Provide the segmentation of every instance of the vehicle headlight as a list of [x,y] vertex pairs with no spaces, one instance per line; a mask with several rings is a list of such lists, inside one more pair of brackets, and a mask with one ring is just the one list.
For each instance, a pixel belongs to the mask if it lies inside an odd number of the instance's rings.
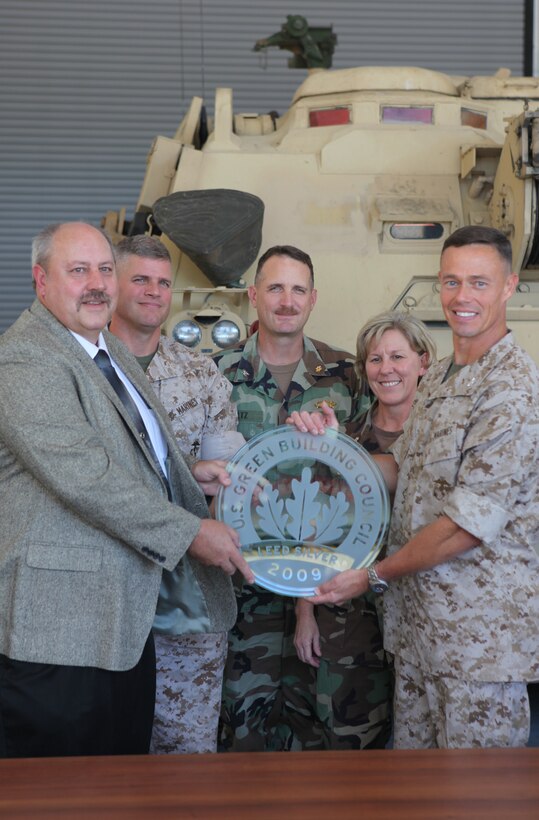
[[175,325],[172,331],[172,337],[177,341],[190,348],[194,348],[200,343],[202,336],[201,328],[194,320],[182,320]]
[[212,329],[212,340],[218,347],[223,348],[236,343],[240,340],[241,334],[240,328],[237,324],[230,320],[219,320]]

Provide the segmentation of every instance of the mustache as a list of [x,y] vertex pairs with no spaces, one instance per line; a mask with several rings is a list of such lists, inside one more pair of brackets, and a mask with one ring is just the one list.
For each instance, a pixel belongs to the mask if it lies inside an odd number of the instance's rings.
[[99,290],[91,290],[81,296],[78,302],[78,307],[89,302],[99,301],[104,302],[107,306],[111,306],[112,302],[111,297],[105,291]]
[[289,316],[293,316],[298,315],[298,311],[296,309],[292,308],[282,308],[275,311],[276,315]]

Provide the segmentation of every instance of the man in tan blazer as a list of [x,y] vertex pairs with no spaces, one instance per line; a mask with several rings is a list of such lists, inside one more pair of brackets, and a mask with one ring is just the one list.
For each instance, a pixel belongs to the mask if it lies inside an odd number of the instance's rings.
[[[239,552],[236,533],[224,524],[210,520],[204,498],[226,474],[214,463],[200,462],[194,473],[199,486],[181,457],[164,412],[139,367],[123,345],[104,330],[114,309],[117,291],[113,248],[104,233],[82,222],[47,227],[33,242],[33,271],[37,300],[0,339],[0,712],[0,756],[142,753],[148,750],[153,712],[155,668],[151,631],[163,567],[171,571],[181,560],[194,592],[188,605],[210,632],[225,617],[231,626],[235,615],[229,576],[237,569],[253,577]],[[93,359],[101,349],[108,353],[115,371],[136,404],[146,428],[142,436],[132,417]]]

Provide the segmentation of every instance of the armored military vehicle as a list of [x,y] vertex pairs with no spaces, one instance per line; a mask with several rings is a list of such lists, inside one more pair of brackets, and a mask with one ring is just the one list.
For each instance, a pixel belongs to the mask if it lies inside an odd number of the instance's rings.
[[[235,112],[231,88],[216,89],[213,118],[206,118],[204,100],[195,96],[173,139],[158,135],[149,152],[146,173],[133,218],[127,223],[124,213],[108,213],[104,223],[112,233],[149,232],[160,234],[172,253],[175,275],[173,308],[165,330],[183,342],[211,352],[244,336],[252,319],[244,286],[252,282],[257,255],[272,244],[294,244],[311,253],[320,298],[308,325],[308,334],[353,351],[358,328],[370,316],[389,307],[410,312],[430,324],[444,353],[449,348],[449,334],[439,306],[436,275],[442,242],[456,228],[467,224],[496,226],[510,238],[521,285],[508,306],[509,324],[524,347],[539,361],[539,238],[538,215],[539,141],[539,77],[513,77],[503,68],[493,76],[457,77],[418,67],[361,67],[338,70],[312,68],[283,114]],[[315,55],[320,41],[302,30],[302,37],[283,31],[283,40],[290,35],[296,60]]]

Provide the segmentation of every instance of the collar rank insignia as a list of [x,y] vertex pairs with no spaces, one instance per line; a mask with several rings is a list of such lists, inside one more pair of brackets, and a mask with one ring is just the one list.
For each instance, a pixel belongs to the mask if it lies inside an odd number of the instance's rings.
[[321,399],[314,404],[317,409],[321,409],[322,403],[324,402],[333,410],[336,406],[336,402],[328,399]]

